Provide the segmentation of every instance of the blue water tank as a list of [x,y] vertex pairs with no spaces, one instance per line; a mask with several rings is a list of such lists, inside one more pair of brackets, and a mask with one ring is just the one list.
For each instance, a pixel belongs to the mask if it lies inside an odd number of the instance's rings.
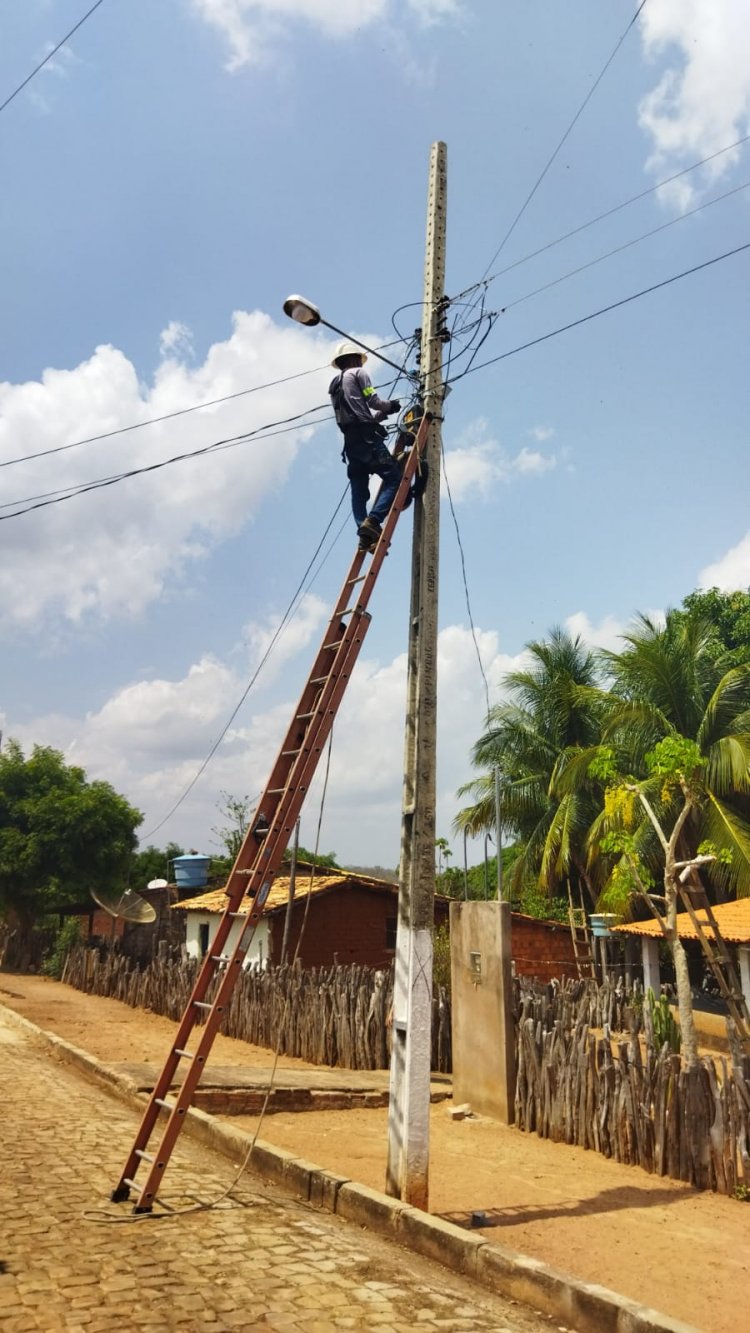
[[198,854],[187,854],[174,858],[173,862],[175,881],[178,888],[184,890],[191,890],[206,887],[211,857]]

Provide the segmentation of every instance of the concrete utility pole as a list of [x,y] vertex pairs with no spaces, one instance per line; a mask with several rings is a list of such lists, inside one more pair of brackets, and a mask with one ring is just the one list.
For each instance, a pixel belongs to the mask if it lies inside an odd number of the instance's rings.
[[412,562],[399,897],[394,993],[386,1191],[419,1208],[428,1207],[429,1136],[435,852],[438,573],[439,569],[439,511],[443,398],[441,332],[444,320],[445,241],[447,190],[447,148],[439,141],[431,149],[428,198],[421,356],[425,411],[433,415],[425,456],[429,466],[429,482],[423,497],[415,503]]

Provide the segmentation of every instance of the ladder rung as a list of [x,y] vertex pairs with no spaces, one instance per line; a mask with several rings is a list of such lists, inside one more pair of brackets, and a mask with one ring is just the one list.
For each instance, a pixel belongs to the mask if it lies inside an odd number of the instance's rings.
[[230,955],[210,955],[211,961],[219,963],[226,963],[230,961]]
[[315,710],[305,713],[298,714],[297,717],[300,720],[309,719],[315,715]]
[[299,749],[286,751],[282,751],[282,757],[292,757],[298,755],[301,751],[302,746]]
[[138,1189],[139,1187],[134,1179],[124,1177],[122,1183],[126,1186],[133,1189]]
[[[321,676],[322,677],[314,678],[308,682],[311,685],[319,685],[327,683],[331,675]],[[296,751],[294,752],[287,752],[290,753],[297,753]]]
[[194,1006],[205,1010],[209,1010],[214,1006],[209,1002],[195,1000],[193,1002]]
[[144,1150],[135,1148],[135,1152],[138,1157],[150,1163],[152,1163],[155,1159],[154,1155],[151,1154]]
[[175,1103],[165,1099],[159,1098],[155,1098],[155,1104],[157,1105],[162,1109],[171,1112],[174,1107]]
[[282,788],[270,789],[267,790],[267,794],[270,795],[282,794],[286,789],[285,787],[280,787]]
[[337,649],[343,642],[343,638],[339,640],[325,645],[324,644],[324,649],[329,650]]
[[247,912],[239,911],[231,911],[226,914],[233,918],[239,918],[247,916],[248,914]]
[[367,576],[366,574],[362,574],[346,581],[348,585],[352,585],[364,580]]
[[192,1060],[194,1057],[192,1053],[184,1049],[175,1048],[174,1053],[178,1057]]

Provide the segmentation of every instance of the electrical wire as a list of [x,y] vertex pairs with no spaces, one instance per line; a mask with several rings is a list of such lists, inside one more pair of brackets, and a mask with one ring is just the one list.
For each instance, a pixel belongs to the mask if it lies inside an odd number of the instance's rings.
[[624,306],[644,296],[666,287],[686,277],[708,268],[724,260],[750,249],[750,241],[683,271],[590,313],[485,361],[471,367],[454,378],[452,384],[470,374],[506,359],[522,351],[544,342],[556,336],[586,323],[602,315]]
[[601,213],[523,256],[517,260],[469,286],[451,298],[451,305],[469,295],[481,287],[486,287],[492,282],[560,244],[643,199],[720,156],[750,141],[750,133],[728,145],[686,167]]
[[36,75],[54,56],[86,21],[102,4],[104,0],[97,0],[92,6],[70,30],[37,65],[31,72],[0,105],[0,113],[5,109]]
[[604,65],[563,134],[508,228],[485,270],[482,276],[485,277],[505,246],[568,138],[594,94],[631,30],[635,25],[648,0],[641,0],[638,8],[619,38]]
[[[257,1124],[247,1150],[229,1185],[213,1200],[199,1200],[195,1203],[181,1208],[171,1208],[161,1198],[156,1199],[167,1210],[163,1213],[133,1213],[126,1216],[107,1212],[103,1209],[83,1210],[82,1215],[86,1220],[99,1224],[136,1224],[148,1221],[162,1221],[200,1212],[210,1211],[218,1207],[230,1197],[250,1164],[260,1133],[274,1087],[281,1052],[282,1036],[290,1004],[291,988],[288,988],[282,1013],[278,1026],[272,1066]],[[330,729],[329,738],[313,856],[302,921],[290,969],[293,970],[298,961],[307,924],[317,861],[329,779],[334,728]]]
[[619,38],[597,77],[584,98],[517,212],[502,238],[500,243],[486,267],[482,276],[483,281],[507,243],[532,200],[537,192],[558,155],[593,96],[645,6],[648,0],[641,0],[636,11]]
[[[277,387],[312,374],[321,372],[329,368],[327,363],[321,366],[288,375],[278,379],[249,387],[238,391],[141,421],[135,422],[113,430],[44,450],[0,462],[1,468],[46,457],[157,424],[228,402],[273,387]],[[385,350],[407,340],[400,338],[378,345],[373,351]]]
[[[296,613],[303,597],[311,585],[306,585],[306,581],[324,544],[340,510],[348,491],[348,486],[342,493],[317,546],[288,605],[286,610],[263,655],[242,694],[227,720],[221,732],[211,746],[208,753],[190,782],[179,798],[157,824],[139,840],[146,842],[167,823],[180,807],[200,778],[218,749],[249,694],[288,623]],[[338,540],[339,532],[334,542]]]
[[465,599],[473,643],[483,683],[486,702],[486,711],[488,718],[490,713],[490,705],[489,684],[480,652],[472,609],[467,574],[464,548],[447,472],[445,452],[441,437],[440,446],[441,450],[442,472],[445,483],[460,556],[460,562]]
[[716,204],[733,196],[750,187],[750,180],[699,205],[636,237],[615,247],[593,259],[536,288],[522,296],[510,301],[503,306],[500,312],[504,314],[516,306],[561,283],[654,236]]
[[[288,418],[262,426],[237,436],[225,438],[194,450],[154,463],[57,491],[0,504],[0,508],[6,508],[10,504],[27,505],[5,514],[0,514],[0,522],[110,486],[130,478],[159,470],[176,463],[235,447],[250,440],[257,441],[322,423],[303,421],[306,417],[325,410],[330,404],[324,403]],[[334,419],[331,413],[324,420]],[[282,429],[271,429],[278,426]]]

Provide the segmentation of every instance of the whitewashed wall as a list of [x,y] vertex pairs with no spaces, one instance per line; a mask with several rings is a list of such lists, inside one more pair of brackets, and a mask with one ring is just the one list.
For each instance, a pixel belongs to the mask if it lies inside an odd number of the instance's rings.
[[[186,947],[189,957],[201,959],[200,932],[200,925],[208,925],[208,946],[211,951],[220,919],[216,913],[203,913],[189,910],[185,913],[187,918],[186,937]],[[262,919],[259,923],[244,962],[244,967],[261,967],[266,965],[268,959],[270,926],[268,920]],[[230,955],[236,946],[245,923],[245,918],[234,920],[224,952]]]

